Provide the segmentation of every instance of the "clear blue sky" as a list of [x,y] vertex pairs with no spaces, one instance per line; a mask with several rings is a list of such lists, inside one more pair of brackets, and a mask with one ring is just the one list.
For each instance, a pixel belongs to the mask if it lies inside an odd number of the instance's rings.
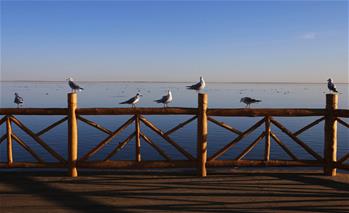
[[328,77],[332,77],[337,82],[348,82],[348,1],[127,1],[1,1],[1,80],[63,80],[70,76],[78,80],[137,81],[197,81],[201,74],[208,81],[243,82],[259,81],[264,82],[325,82]]

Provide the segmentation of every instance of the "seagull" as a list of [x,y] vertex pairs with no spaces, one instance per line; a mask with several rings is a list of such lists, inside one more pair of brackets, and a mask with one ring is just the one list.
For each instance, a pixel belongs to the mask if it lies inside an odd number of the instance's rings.
[[18,95],[18,93],[14,93],[15,96],[14,103],[17,104],[17,108],[19,108],[20,104],[22,104],[24,102],[23,98]]
[[161,103],[165,106],[163,107],[167,107],[170,102],[172,102],[173,99],[172,94],[170,90],[169,89],[167,95],[163,96],[161,99],[155,100],[155,102],[160,103]]
[[199,91],[205,88],[205,84],[206,85],[204,80],[202,76],[200,76],[200,82],[199,82],[196,84],[189,86],[187,86],[187,90],[188,89]]
[[261,102],[261,100],[257,100],[249,97],[244,97],[240,99],[240,102],[242,102],[246,104],[246,109],[248,106],[249,108],[252,103],[256,103]]
[[134,106],[135,108],[135,106],[139,101],[141,96],[142,97],[143,95],[139,93],[137,93],[136,96],[133,97],[126,101],[122,102],[119,103],[122,104],[131,104],[133,108]]
[[79,85],[74,82],[73,78],[69,77],[71,78],[65,79],[68,80],[69,85],[72,90],[72,92],[76,92],[77,90],[80,91],[84,89],[79,86]]
[[328,81],[328,85],[327,83],[328,88],[330,91],[331,92],[332,91],[338,93],[338,92],[334,83],[333,84],[333,80],[330,78],[326,81]]

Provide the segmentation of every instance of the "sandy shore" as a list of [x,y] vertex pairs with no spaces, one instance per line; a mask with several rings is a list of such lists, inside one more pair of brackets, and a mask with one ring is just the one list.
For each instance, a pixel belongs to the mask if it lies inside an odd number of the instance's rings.
[[136,171],[108,172],[102,171],[80,172],[80,177],[76,178],[65,177],[65,172],[4,172],[0,171],[0,212],[19,212],[24,213],[37,212],[179,212],[275,212],[349,212],[349,174],[340,174],[336,177],[324,177],[320,171],[257,170],[235,170],[210,171],[209,177],[198,178],[193,171]]

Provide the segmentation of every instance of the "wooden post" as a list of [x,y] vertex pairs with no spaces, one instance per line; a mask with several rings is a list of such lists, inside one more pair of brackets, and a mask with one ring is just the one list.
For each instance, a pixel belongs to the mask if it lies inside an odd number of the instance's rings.
[[265,116],[265,134],[266,132],[265,137],[265,154],[264,159],[265,161],[269,161],[270,159],[270,131],[271,133],[270,126],[270,118],[269,116]]
[[136,140],[136,162],[141,162],[141,155],[140,148],[141,150],[140,137],[140,115],[138,114],[136,114],[135,124]]
[[338,95],[336,94],[326,94],[326,110],[327,110],[325,122],[325,135],[324,156],[324,174],[330,176],[336,176],[336,170],[335,165],[337,158],[337,123],[336,118],[334,115],[333,110],[337,109],[338,105]]
[[7,152],[8,166],[11,167],[13,163],[13,156],[12,139],[12,129],[10,117],[7,117],[6,120],[7,136]]
[[77,177],[78,175],[77,169],[78,149],[78,136],[77,121],[77,117],[75,112],[77,107],[77,94],[75,93],[68,93],[68,155],[69,175],[72,177]]
[[207,174],[206,168],[207,154],[207,135],[208,131],[207,124],[207,110],[208,98],[207,94],[198,94],[198,116],[197,137],[197,163],[198,175],[204,178]]

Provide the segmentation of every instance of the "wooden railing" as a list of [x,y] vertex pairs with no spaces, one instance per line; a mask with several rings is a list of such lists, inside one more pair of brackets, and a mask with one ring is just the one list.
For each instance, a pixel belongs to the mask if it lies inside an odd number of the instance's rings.
[[[207,94],[198,94],[198,108],[77,108],[77,93],[69,93],[68,98],[68,108],[1,108],[0,112],[3,116],[0,120],[0,125],[6,125],[6,133],[0,137],[0,144],[7,140],[7,162],[0,162],[0,168],[34,167],[39,168],[69,168],[69,175],[73,177],[78,176],[77,168],[106,168],[110,169],[121,168],[161,168],[196,167],[199,176],[207,176],[206,167],[258,166],[316,166],[324,168],[324,174],[334,176],[337,168],[349,170],[349,152],[337,160],[337,122],[349,129],[349,124],[343,118],[349,118],[349,110],[343,110],[337,109],[338,96],[334,94],[326,94],[326,109],[320,109],[213,109],[207,108]],[[106,137],[80,157],[78,155],[78,120],[104,133]],[[68,138],[67,142],[68,150],[67,156],[64,157],[43,140],[41,136],[68,120]],[[194,121],[197,120],[197,130],[196,155],[192,154],[175,141],[171,136],[175,132]],[[227,130],[237,136],[229,142],[209,156],[210,141],[207,140],[209,122]],[[19,120],[15,115],[60,115],[64,117],[37,132],[32,131]],[[316,152],[298,136],[324,121],[324,151],[323,155]],[[161,130],[143,115],[192,115],[189,119],[178,124],[166,131]],[[117,128],[112,130],[86,118],[87,115],[131,115],[129,119]],[[47,162],[13,131],[12,124],[16,126],[28,135],[50,155],[54,158],[57,162]],[[141,124],[159,136],[183,156],[185,160],[175,160],[141,129]],[[291,131],[280,122],[277,117],[307,117],[320,117],[296,131]],[[261,117],[258,121],[245,130],[240,130],[219,120],[219,117]],[[135,129],[125,139],[110,150],[102,160],[93,160],[91,159],[132,123]],[[235,146],[254,132],[264,124],[263,131],[245,148],[233,158],[226,160],[220,158]],[[302,159],[293,152],[272,130],[272,126],[282,132],[314,159]],[[147,161],[142,160],[141,151],[141,140],[150,145],[165,160]],[[13,158],[13,142],[17,143],[33,157],[38,162],[16,162]],[[124,148],[131,141],[135,141],[135,160],[111,160],[111,158]],[[288,155],[291,160],[275,160],[270,157],[272,140]],[[264,151],[262,160],[247,160],[243,158],[264,140]]]

